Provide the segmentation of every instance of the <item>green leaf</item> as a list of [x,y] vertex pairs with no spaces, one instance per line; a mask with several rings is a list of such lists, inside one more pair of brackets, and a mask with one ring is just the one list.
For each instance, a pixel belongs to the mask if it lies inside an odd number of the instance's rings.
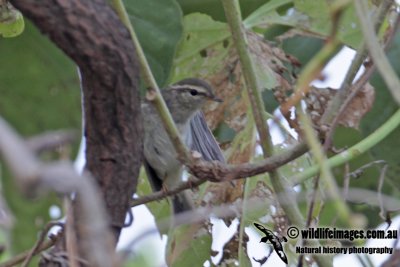
[[217,127],[219,128],[215,129],[213,133],[214,135],[220,143],[231,142],[234,138],[236,134],[235,130],[231,128],[224,122],[223,122]]
[[192,76],[197,77],[200,73],[206,76],[217,72],[224,66],[221,64],[228,55],[229,49],[232,45],[230,39],[230,32],[227,24],[214,21],[208,16],[203,14],[196,13],[184,17],[184,27],[183,38],[178,48],[174,63],[172,81],[176,81]]
[[154,249],[154,245],[153,247],[151,243],[145,243],[141,244],[136,250],[136,247],[133,253],[129,253],[129,256],[126,260],[127,252],[128,251],[120,251],[121,256],[120,254],[121,259],[125,259],[125,260],[122,265],[124,267],[148,267],[159,266],[160,259],[159,258],[155,256]]
[[[308,18],[300,24],[305,29],[318,33],[324,36],[328,36],[330,34],[332,25],[332,17],[330,13],[330,7],[327,1],[323,0],[294,0],[295,9],[305,15]],[[360,43],[362,40],[362,34],[360,30],[359,22],[356,15],[355,10],[353,5],[349,5],[345,10],[341,16],[338,28],[338,36],[341,41],[352,48],[358,48]]]
[[173,233],[170,234],[167,246],[167,260],[168,266],[174,267],[191,266],[202,266],[205,261],[210,259],[212,239],[211,234],[205,229],[203,224],[192,224],[190,225],[183,225],[173,229]]
[[279,104],[274,95],[272,90],[264,90],[262,93],[262,97],[264,105],[265,110],[269,113],[272,114],[279,105]]
[[[365,168],[360,177],[356,178],[350,178],[349,188],[365,189],[373,192],[377,192],[381,165],[375,164],[368,168]],[[364,137],[360,132],[352,128],[338,127],[333,138],[334,142],[334,148],[341,149],[347,148],[361,141]],[[363,214],[368,218],[368,227],[374,227],[383,222],[379,215],[379,207],[372,207],[363,203],[350,203],[349,205],[354,212],[358,212]],[[370,153],[365,153],[348,163],[349,172],[353,172],[369,163],[373,162],[375,160]],[[334,206],[328,202],[321,216],[321,223],[327,225],[331,224],[332,220],[337,216],[337,212]],[[345,166],[341,166],[333,169],[332,172],[339,188],[344,188],[344,177],[346,173]],[[389,181],[385,180],[383,185],[382,192],[391,195],[393,192],[393,188]]]
[[[393,114],[397,111],[399,107],[394,100],[386,85],[378,72],[377,72],[371,76],[371,84],[376,88],[375,93],[375,102],[372,109],[364,118],[361,122],[361,128],[363,136],[367,136],[381,125]],[[392,194],[396,192],[400,193],[400,186],[398,186],[400,182],[399,174],[400,170],[399,157],[400,159],[400,150],[396,148],[400,147],[400,130],[399,128],[395,130],[381,142],[371,149],[370,153],[375,160],[384,160],[389,164],[385,179],[389,180],[392,185],[391,189]],[[387,55],[398,76],[400,75],[400,63],[398,59],[400,56],[400,33],[397,33],[392,44],[388,50]]]
[[[7,121],[20,133],[25,136],[29,136],[41,133],[48,130],[65,128],[80,129],[81,125],[80,98],[79,83],[75,65],[43,35],[28,22],[25,31],[19,38],[5,39],[0,42],[1,59],[2,69],[0,73],[0,114]],[[55,196],[42,196],[38,199],[28,200],[23,197],[15,186],[9,173],[3,168],[2,187],[6,201],[12,212],[15,220],[12,235],[12,249],[14,253],[31,248],[37,239],[38,233],[49,219],[49,207],[59,202]]]
[[[215,20],[221,21],[225,22],[226,20],[224,10],[221,1],[217,0],[177,0],[181,7],[185,16],[192,13],[198,12],[206,14],[210,16]],[[238,0],[241,8],[242,17],[245,18],[251,13],[259,7],[265,3],[265,0]]]
[[[225,75],[231,75],[225,71],[229,62],[233,58],[237,57],[236,49],[233,45],[233,41],[227,24],[215,21],[210,17],[203,14],[196,13],[185,16],[184,21],[184,29],[183,38],[178,48],[174,63],[172,81],[177,81],[189,77],[196,77],[209,78],[220,72]],[[258,79],[263,88],[270,89],[279,85],[275,74],[271,66],[274,64],[279,65],[279,59],[265,59],[261,53],[265,52],[261,46],[262,40],[254,35],[249,35],[249,45],[254,48],[253,55],[255,68]],[[242,77],[230,77],[233,79]],[[236,74],[231,73],[232,76]]]
[[246,28],[251,28],[256,26],[260,27],[262,26],[267,27],[272,24],[278,24],[291,26],[295,25],[298,20],[297,14],[291,14],[289,15],[285,14],[281,15],[277,10],[283,7],[293,6],[293,0],[273,0],[268,2],[256,10],[251,14],[243,21]]
[[182,35],[182,13],[179,6],[175,0],[132,0],[128,1],[124,1],[131,22],[134,28],[156,80],[160,87],[164,86],[170,74],[173,58],[175,54],[176,47]]
[[32,135],[41,133],[47,130],[67,128],[80,129],[81,125],[81,107],[79,82],[75,65],[45,37],[38,32],[31,24],[27,23],[25,33],[18,38],[4,39],[0,43],[2,71],[0,73],[0,114],[22,135]]
[[331,28],[331,19],[329,7],[327,1],[319,0],[314,1],[306,0],[302,1],[294,0],[294,4],[296,11],[297,11],[305,15],[305,19],[303,23],[307,28],[311,29],[315,32],[322,33],[328,33]]
[[297,35],[283,41],[283,48],[285,52],[294,56],[300,61],[304,67],[312,57],[313,58],[316,53],[323,47],[324,41],[320,39],[309,37]]
[[[259,27],[268,29],[272,25],[283,25],[292,27],[301,30],[319,35],[324,38],[330,35],[332,26],[332,19],[330,7],[328,2],[324,0],[272,0],[267,3],[252,13],[244,22],[247,28]],[[360,29],[358,20],[353,5],[349,5],[343,12],[340,17],[338,28],[338,37],[344,44],[357,49],[362,39],[362,35]],[[375,6],[371,6],[371,12],[376,11]]]

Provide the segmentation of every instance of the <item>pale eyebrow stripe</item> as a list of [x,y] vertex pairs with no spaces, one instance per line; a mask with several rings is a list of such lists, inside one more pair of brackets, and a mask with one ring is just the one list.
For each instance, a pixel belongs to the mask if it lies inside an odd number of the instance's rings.
[[191,90],[192,89],[196,90],[200,93],[207,94],[209,94],[208,90],[203,87],[194,85],[175,85],[171,86],[171,88],[176,89],[187,89]]

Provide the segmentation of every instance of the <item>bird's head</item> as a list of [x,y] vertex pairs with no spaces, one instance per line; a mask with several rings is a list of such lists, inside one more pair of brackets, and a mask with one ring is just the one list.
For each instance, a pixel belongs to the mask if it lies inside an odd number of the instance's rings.
[[172,113],[175,113],[175,118],[179,118],[186,119],[192,115],[203,107],[207,100],[211,100],[217,102],[222,102],[222,100],[215,95],[211,86],[206,82],[202,80],[194,78],[189,78],[180,81],[170,86],[163,90],[163,96],[166,101],[168,106]]

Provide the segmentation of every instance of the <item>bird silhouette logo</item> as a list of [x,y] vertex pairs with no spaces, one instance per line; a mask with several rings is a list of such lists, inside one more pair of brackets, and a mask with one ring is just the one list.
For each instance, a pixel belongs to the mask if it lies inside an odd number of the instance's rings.
[[254,224],[258,230],[259,229],[263,234],[264,232],[265,236],[261,238],[260,242],[267,243],[268,241],[272,244],[275,251],[283,262],[287,264],[288,264],[287,256],[286,255],[283,249],[282,241],[283,242],[287,242],[287,238],[283,236],[284,237],[279,237],[275,235],[272,231],[257,223],[254,223]]

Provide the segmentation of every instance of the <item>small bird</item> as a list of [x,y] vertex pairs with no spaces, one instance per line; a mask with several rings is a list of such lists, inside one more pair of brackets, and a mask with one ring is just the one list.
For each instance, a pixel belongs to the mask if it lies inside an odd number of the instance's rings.
[[[222,100],[215,95],[210,85],[206,82],[202,80],[194,78],[189,78],[178,82],[162,90],[162,95],[176,125],[184,143],[190,150],[194,150],[200,152],[204,160],[218,160],[224,162],[224,158],[219,146],[207,125],[201,109],[205,104],[207,100],[222,102]],[[165,190],[176,187],[182,182],[183,166],[181,162],[177,159],[177,154],[172,143],[154,106],[146,100],[141,107],[142,115],[144,122],[144,164],[149,181],[154,191]],[[172,197],[173,212],[176,214],[193,209],[194,205],[189,191],[186,190]]]
[[282,261],[288,264],[288,261],[281,242],[287,242],[287,238],[285,237],[279,237],[275,235],[272,231],[257,223],[253,223],[259,230],[265,234],[265,236],[261,238],[260,243],[262,242],[267,243],[269,240],[272,245],[273,245],[274,249]]

